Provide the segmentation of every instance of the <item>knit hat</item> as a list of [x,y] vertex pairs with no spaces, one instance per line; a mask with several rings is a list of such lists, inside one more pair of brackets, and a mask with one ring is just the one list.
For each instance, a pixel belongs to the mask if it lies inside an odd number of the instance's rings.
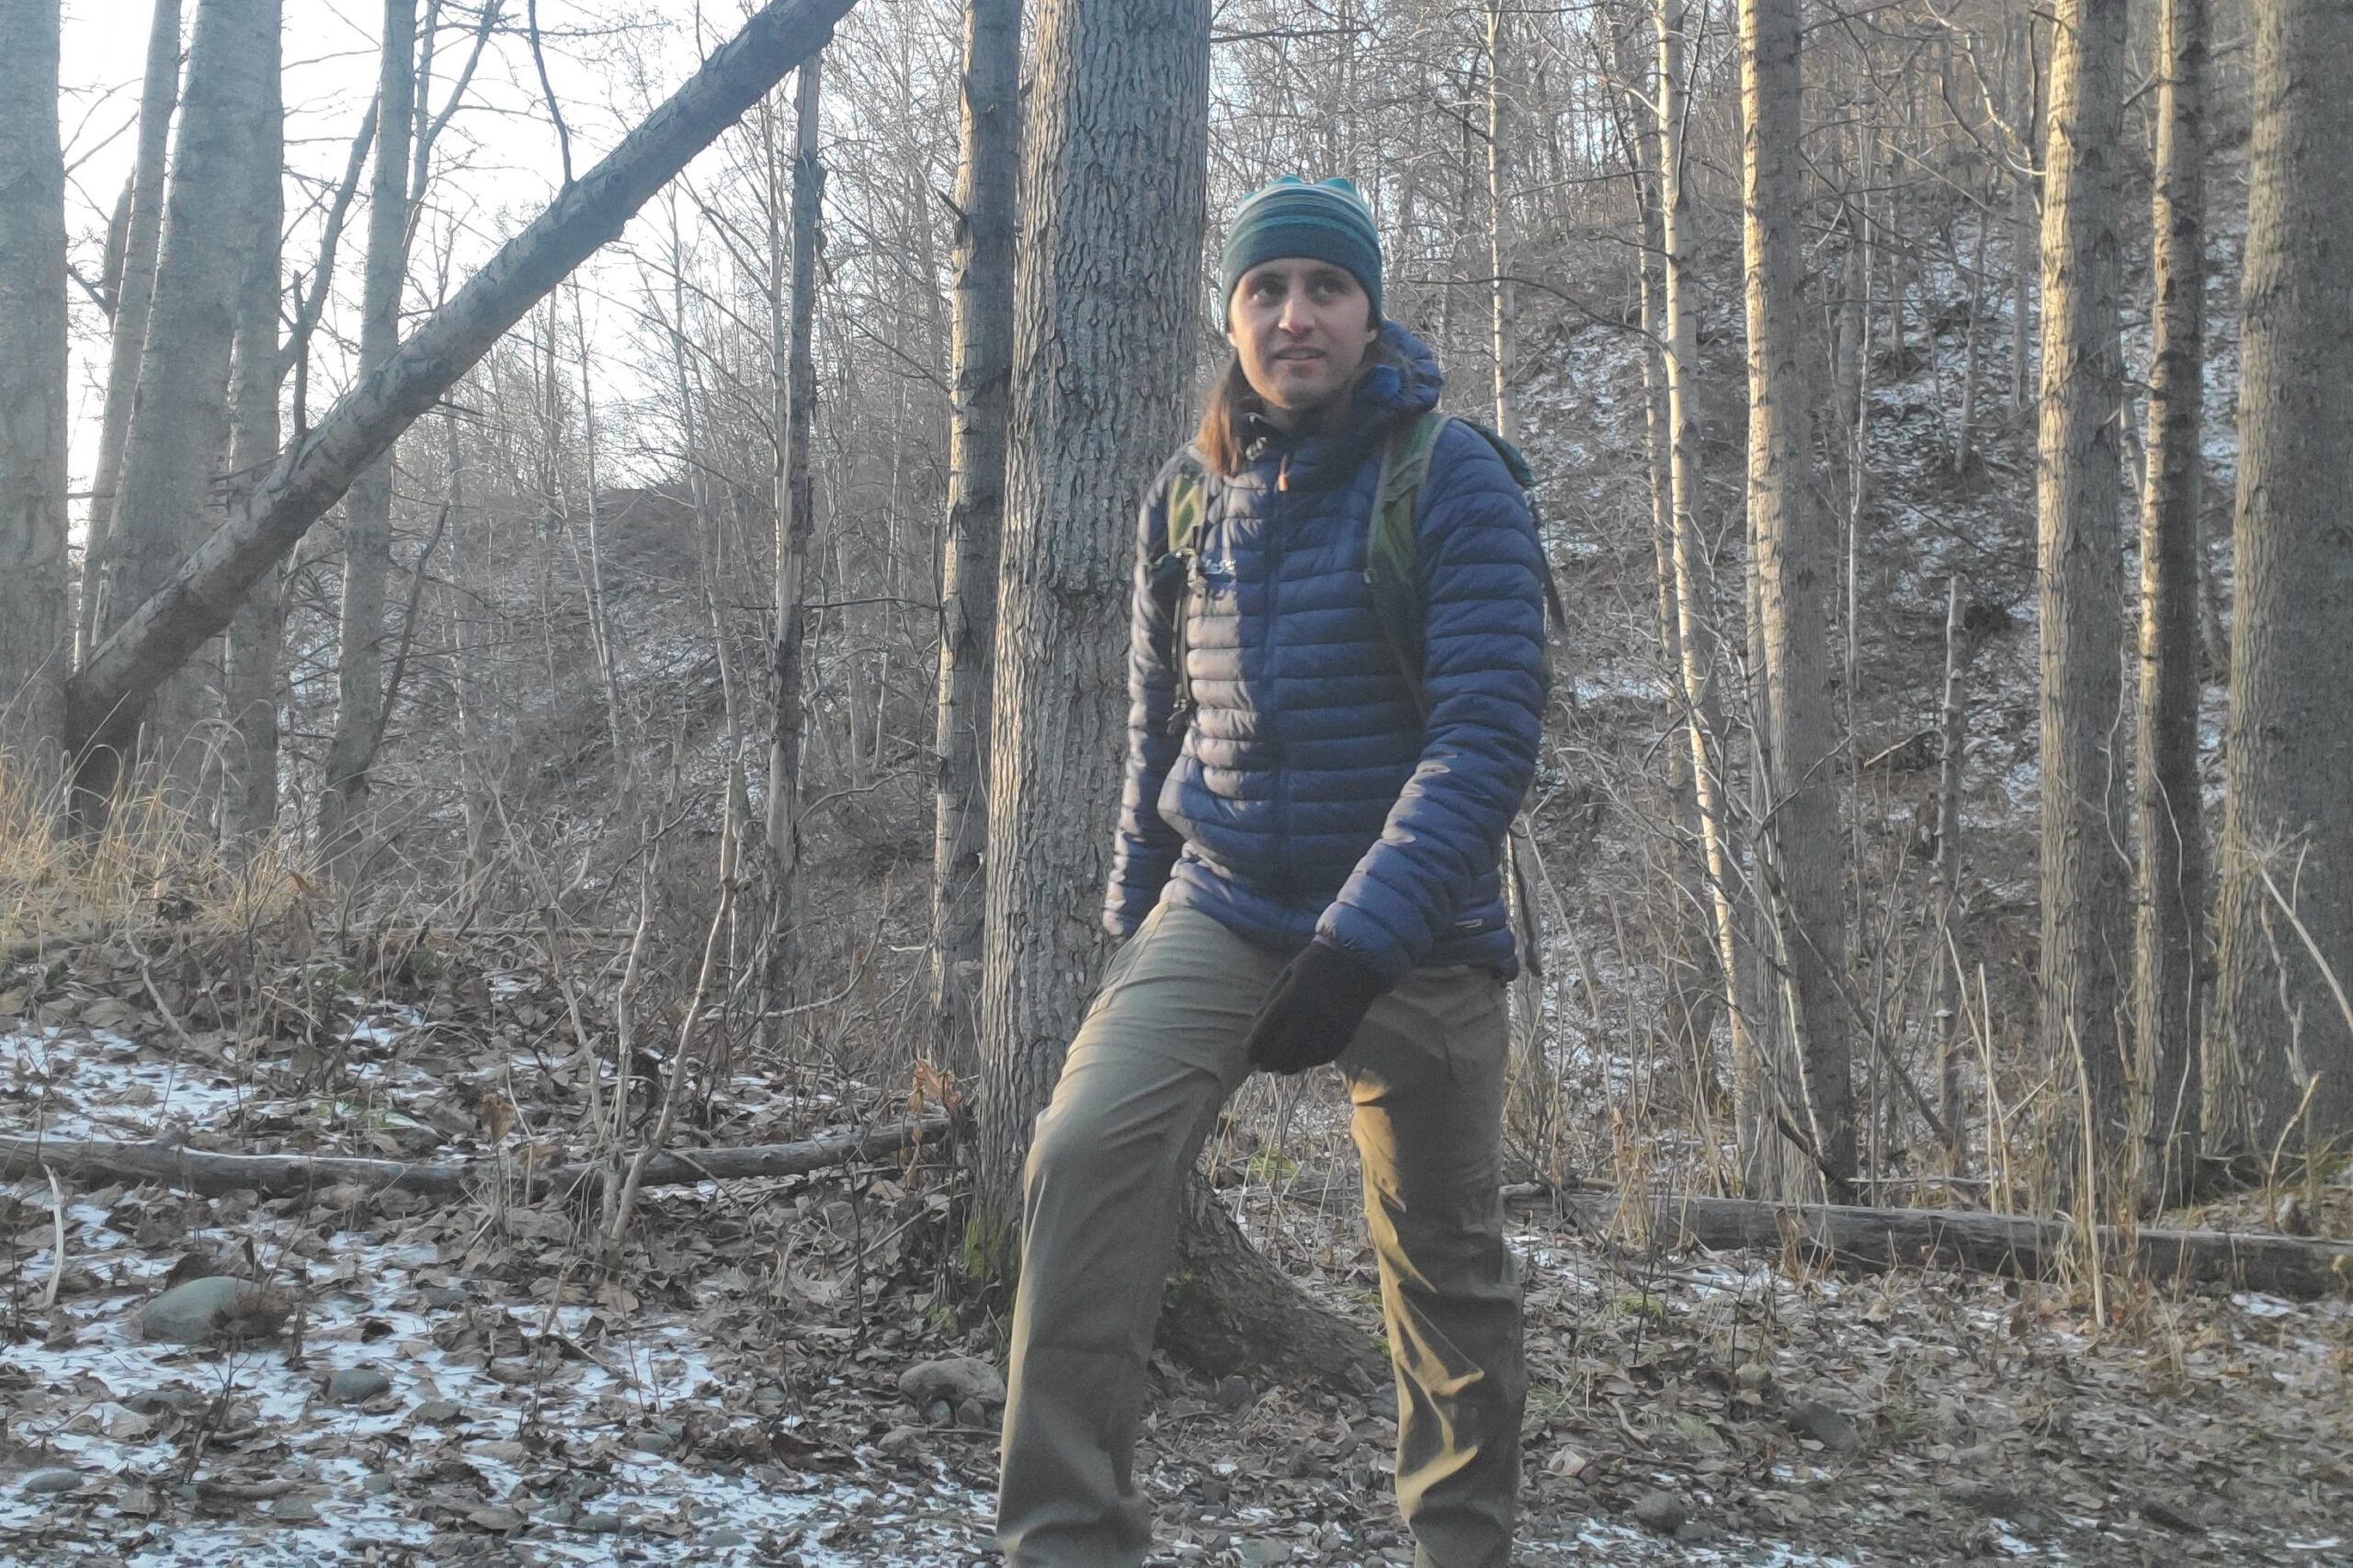
[[1369,206],[1349,179],[1336,176],[1311,184],[1298,175],[1284,175],[1244,199],[1230,226],[1222,255],[1222,296],[1229,301],[1241,277],[1253,267],[1279,257],[1305,257],[1328,262],[1351,273],[1369,295],[1374,321],[1381,319],[1382,300],[1381,244]]

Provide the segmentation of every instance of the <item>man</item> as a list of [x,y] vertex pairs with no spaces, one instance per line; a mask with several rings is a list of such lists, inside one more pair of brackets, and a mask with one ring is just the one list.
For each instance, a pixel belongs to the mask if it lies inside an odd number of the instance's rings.
[[[1503,1235],[1498,1172],[1506,1051],[1504,985],[1518,965],[1499,877],[1500,846],[1533,770],[1544,695],[1541,554],[1522,494],[1487,438],[1459,422],[1439,429],[1413,516],[1419,669],[1407,669],[1373,602],[1369,545],[1388,437],[1437,403],[1441,377],[1428,349],[1381,314],[1381,248],[1369,210],[1349,182],[1284,177],[1242,203],[1221,258],[1233,364],[1212,394],[1194,447],[1164,470],[1142,510],[1131,645],[1130,756],[1104,922],[1123,942],[1071,1048],[1029,1154],[1002,1460],[998,1533],[1013,1568],[1115,1568],[1143,1561],[1151,1511],[1131,1471],[1153,1331],[1176,1234],[1180,1189],[1221,1105],[1253,1068],[1291,1074],[1336,1061],[1347,1082],[1400,1400],[1396,1493],[1422,1568],[1501,1568],[1510,1555],[1525,1388],[1518,1282]],[[1183,555],[1171,549],[1171,502],[1188,520]]]

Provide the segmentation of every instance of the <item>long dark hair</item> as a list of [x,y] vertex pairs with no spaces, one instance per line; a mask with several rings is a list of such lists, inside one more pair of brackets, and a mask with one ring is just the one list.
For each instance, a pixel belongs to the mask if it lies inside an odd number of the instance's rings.
[[[1211,472],[1227,476],[1237,472],[1244,467],[1245,419],[1264,411],[1264,403],[1250,386],[1236,352],[1210,391],[1194,443]],[[1351,423],[1355,397],[1371,370],[1391,358],[1383,341],[1374,338],[1351,380],[1331,402],[1303,416],[1302,430],[1346,430]]]

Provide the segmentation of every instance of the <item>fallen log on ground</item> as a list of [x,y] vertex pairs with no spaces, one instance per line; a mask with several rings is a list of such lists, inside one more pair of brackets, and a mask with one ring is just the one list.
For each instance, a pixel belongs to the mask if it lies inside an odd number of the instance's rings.
[[[1933,1265],[2029,1277],[2053,1276],[2067,1259],[2084,1262],[2082,1228],[2065,1221],[1969,1210],[1794,1204],[1692,1196],[1648,1195],[1632,1198],[1607,1190],[1515,1193],[1515,1202],[1547,1202],[1595,1230],[1658,1238],[1664,1244],[1777,1251],[1791,1244],[1875,1267]],[[2111,1267],[2130,1255],[2141,1274],[2154,1281],[2222,1284],[2301,1299],[2353,1291],[2353,1244],[2266,1233],[2150,1229],[2124,1232],[2102,1226],[2097,1233],[2102,1257]]]
[[[561,1191],[603,1178],[612,1168],[603,1161],[533,1165],[508,1158],[416,1163],[363,1157],[289,1153],[237,1154],[194,1150],[162,1141],[46,1140],[0,1136],[0,1178],[13,1178],[48,1168],[63,1177],[131,1182],[151,1181],[201,1194],[250,1191],[267,1197],[293,1196],[347,1184],[455,1199],[502,1181],[527,1181],[537,1189]],[[886,1157],[949,1133],[950,1119],[939,1117],[882,1125],[857,1132],[790,1143],[674,1150],[658,1155],[647,1165],[642,1186],[679,1186],[706,1181],[806,1175],[862,1160]]]

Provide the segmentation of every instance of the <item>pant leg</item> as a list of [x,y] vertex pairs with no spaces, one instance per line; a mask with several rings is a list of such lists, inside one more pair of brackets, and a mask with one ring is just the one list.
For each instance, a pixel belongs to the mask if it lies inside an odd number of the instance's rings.
[[1182,1187],[1222,1103],[1247,1073],[1241,1038],[1280,964],[1202,914],[1164,907],[1149,917],[1115,960],[1068,1053],[1050,1105],[1038,1119],[1025,1171],[1024,1222],[1002,1444],[997,1531],[1011,1568],[1117,1568],[1142,1563],[1149,1543],[1151,1509],[1131,1473],[1153,1334],[1174,1248]]
[[1396,1483],[1400,1509],[1416,1541],[1416,1568],[1502,1568],[1509,1562],[1520,1472],[1519,1433],[1526,1394],[1519,1283],[1505,1238],[1500,1187],[1501,1140],[1507,1042],[1503,984],[1483,971],[1453,968],[1417,971],[1374,1008],[1341,1064],[1348,1078],[1370,1236],[1376,1252],[1400,1403]]

